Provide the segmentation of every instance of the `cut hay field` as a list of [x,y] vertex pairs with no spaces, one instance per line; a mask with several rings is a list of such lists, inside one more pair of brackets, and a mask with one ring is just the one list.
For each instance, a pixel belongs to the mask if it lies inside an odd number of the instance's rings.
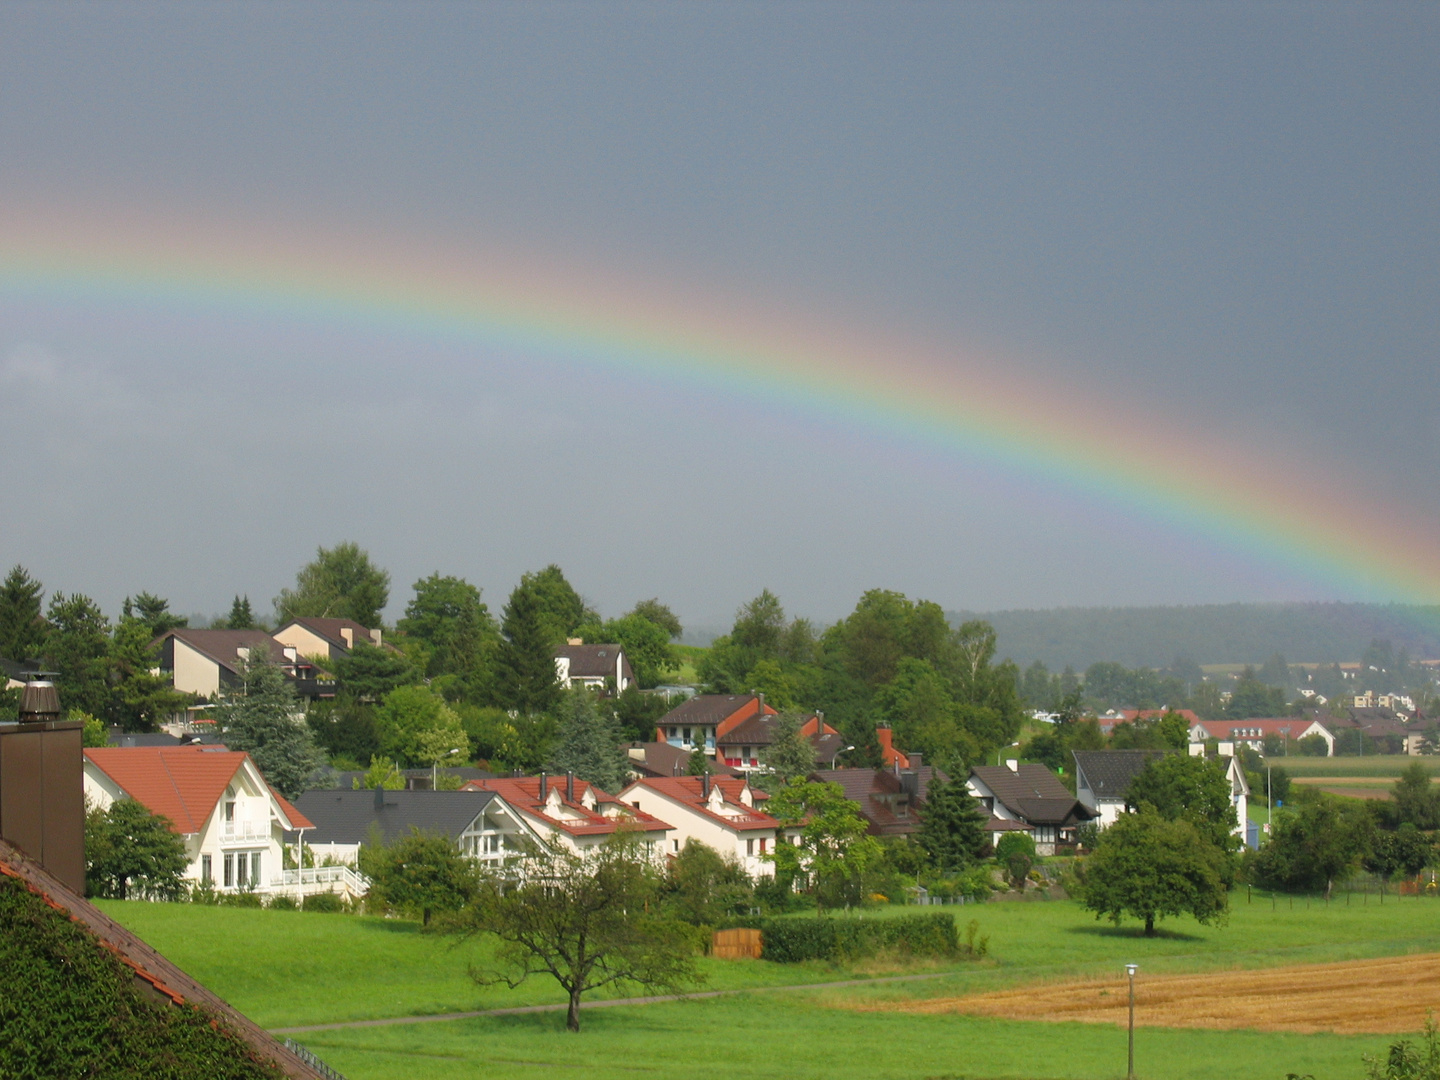
[[[992,903],[951,909],[961,923],[977,917],[992,953],[983,963],[915,964],[898,957],[850,967],[705,960],[706,988],[741,990],[736,995],[704,1000],[586,1010],[580,1035],[565,1033],[561,1014],[546,1013],[308,1032],[297,1037],[350,1080],[393,1077],[506,1079],[544,1074],[595,1079],[686,1076],[723,1067],[728,1080],[823,1077],[827,1080],[1003,1080],[1109,1080],[1124,1073],[1124,1037],[1108,1024],[916,1012],[903,1006],[1008,992],[1038,984],[1089,982],[1124,989],[1123,963],[1140,963],[1143,980],[1224,972],[1241,983],[1279,968],[1440,952],[1440,902],[1431,898],[1324,904],[1239,894],[1227,927],[1200,927],[1191,920],[1167,920],[1150,940],[1132,926],[1111,927],[1069,901]],[[559,1000],[553,986],[539,981],[517,991],[474,986],[464,971],[480,954],[420,931],[415,923],[363,917],[102,901],[104,909],[258,1021],[270,1028],[514,1006]],[[1227,1080],[1231,1077],[1283,1080],[1287,1072],[1311,1073],[1321,1080],[1363,1077],[1361,1054],[1384,1050],[1386,1036],[1209,1029],[1146,1027],[1136,1037],[1141,1080]],[[940,976],[919,981],[818,989],[803,984],[913,972]],[[886,908],[865,917],[887,917],[905,910]],[[1394,994],[1412,995],[1397,981]]]
[[1393,781],[1407,768],[1418,763],[1433,776],[1440,776],[1440,756],[1373,755],[1359,756],[1313,757],[1296,755],[1269,758],[1272,765],[1283,767],[1294,780],[1304,777],[1387,778]]
[[[1298,965],[1256,971],[1140,977],[1136,985],[1135,1019],[1138,1026],[1279,1032],[1358,1034],[1400,1034],[1420,1029],[1440,998],[1440,954],[1420,954],[1322,965]],[[1128,987],[1114,978],[1049,983],[961,997],[853,1005],[857,1010],[986,1016],[1015,1020],[1074,1021],[1125,1026],[1128,1016]]]

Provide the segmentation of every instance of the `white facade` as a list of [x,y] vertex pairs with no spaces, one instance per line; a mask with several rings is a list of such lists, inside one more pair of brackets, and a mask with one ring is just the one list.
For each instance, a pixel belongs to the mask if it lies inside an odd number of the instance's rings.
[[726,858],[732,857],[753,878],[774,875],[773,864],[764,857],[771,854],[782,830],[775,819],[754,808],[753,796],[747,782],[738,792],[738,802],[727,799],[719,783],[712,783],[708,797],[701,795],[697,800],[685,797],[682,786],[671,780],[689,780],[693,778],[648,778],[635,781],[620,792],[619,798],[635,808],[671,824],[674,830],[668,834],[666,854],[678,854],[691,839],[705,844]]
[[[254,891],[261,893],[309,894],[328,891],[353,892],[361,882],[342,880],[322,882],[300,882],[295,871],[283,871],[284,833],[295,827],[247,754],[197,832],[181,834],[189,864],[182,878],[189,884],[209,883],[220,892]],[[118,799],[132,797],[112,777],[87,757],[84,763],[84,794],[88,804],[105,810]]]

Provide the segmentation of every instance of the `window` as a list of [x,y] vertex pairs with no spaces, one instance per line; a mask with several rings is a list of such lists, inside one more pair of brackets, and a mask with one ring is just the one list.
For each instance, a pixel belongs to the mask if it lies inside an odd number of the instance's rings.
[[640,809],[640,805],[641,805],[639,801],[633,801],[632,806],[636,809]]
[[755,847],[755,843],[754,839],[746,839],[746,852],[747,856],[753,856],[755,853],[754,849]]
[[252,887],[259,887],[261,883],[261,874],[262,852],[256,851],[250,854],[250,883]]
[[679,851],[679,842],[678,838],[676,839],[672,839],[672,849],[675,853]]
[[228,888],[234,887],[235,882],[235,858],[233,853],[225,853],[223,859],[223,887]]
[[232,800],[227,800],[224,804],[224,823],[226,827],[226,831],[233,831],[235,816],[235,802]]
[[760,838],[760,853],[763,857],[767,852],[767,846],[768,842],[767,838]]
[[213,881],[212,856],[207,854],[201,856],[201,878],[202,884],[210,885]]
[[244,888],[248,882],[248,866],[247,853],[241,852],[236,854],[236,867],[235,882],[237,887]]

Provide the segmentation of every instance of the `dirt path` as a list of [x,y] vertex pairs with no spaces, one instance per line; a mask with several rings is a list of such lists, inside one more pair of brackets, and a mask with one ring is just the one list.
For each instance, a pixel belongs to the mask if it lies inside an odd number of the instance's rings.
[[[1428,1011],[1440,1011],[1440,953],[1326,964],[1230,971],[1193,975],[1139,976],[1136,981],[1136,1024],[1148,1026],[1353,1034],[1396,1034],[1421,1030]],[[975,995],[904,1002],[840,1004],[860,1011],[949,1012],[1023,1020],[1074,1021],[1123,1025],[1127,1022],[1127,987],[1123,976],[1110,979],[1045,984]]]

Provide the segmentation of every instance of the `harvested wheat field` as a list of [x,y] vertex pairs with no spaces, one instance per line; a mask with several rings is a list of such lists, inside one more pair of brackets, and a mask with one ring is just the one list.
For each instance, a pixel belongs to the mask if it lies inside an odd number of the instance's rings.
[[[1195,975],[1138,975],[1136,982],[1136,1025],[1175,1028],[1243,1029],[1305,1033],[1386,1034],[1413,1032],[1423,1027],[1428,1011],[1440,1011],[1440,954],[1420,954],[1331,964],[1237,970]],[[947,1012],[1011,1019],[1126,1024],[1128,999],[1124,974],[1112,979],[1040,984],[977,995],[902,1002],[845,1004],[860,1011]]]

